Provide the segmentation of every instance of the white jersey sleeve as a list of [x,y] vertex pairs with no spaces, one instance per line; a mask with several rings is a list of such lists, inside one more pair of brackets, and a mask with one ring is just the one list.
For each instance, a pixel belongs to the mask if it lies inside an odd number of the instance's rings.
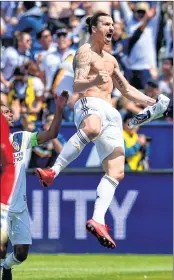
[[14,158],[15,172],[15,180],[14,182],[12,194],[10,200],[10,204],[9,211],[14,212],[22,212],[27,208],[26,191],[26,170],[28,161],[29,151],[31,151],[32,147],[31,139],[32,135],[32,133],[25,131],[20,131],[14,133],[10,135],[10,140],[14,149],[14,153],[13,154]]

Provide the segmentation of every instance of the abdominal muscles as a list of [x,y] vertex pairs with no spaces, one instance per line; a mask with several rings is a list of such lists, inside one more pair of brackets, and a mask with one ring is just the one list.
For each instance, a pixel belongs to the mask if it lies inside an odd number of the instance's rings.
[[[83,92],[81,97],[87,97],[91,96],[92,97],[96,97],[101,98],[110,103],[111,103],[111,94],[113,89],[113,85],[112,78],[110,77],[108,82],[97,86],[94,86],[88,89],[84,92],[84,94]],[[89,81],[90,80],[92,80],[96,77],[90,77]]]

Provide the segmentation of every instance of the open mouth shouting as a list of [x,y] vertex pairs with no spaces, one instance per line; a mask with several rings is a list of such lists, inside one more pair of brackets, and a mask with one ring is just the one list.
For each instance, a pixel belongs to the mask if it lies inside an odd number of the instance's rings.
[[110,43],[112,39],[113,33],[109,32],[111,33],[107,33],[105,37],[105,39],[106,43]]

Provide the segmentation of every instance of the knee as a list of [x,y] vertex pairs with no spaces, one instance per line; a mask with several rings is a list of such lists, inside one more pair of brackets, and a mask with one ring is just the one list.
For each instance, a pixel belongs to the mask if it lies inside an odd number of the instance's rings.
[[18,261],[23,262],[27,259],[28,253],[29,252],[21,248],[19,249],[17,249],[15,253],[15,256]]
[[100,127],[98,127],[94,125],[92,127],[92,124],[89,128],[88,126],[88,131],[86,133],[89,139],[92,140],[96,138],[100,133]]
[[123,180],[124,178],[124,174],[125,176],[124,170],[122,170],[118,173],[117,178],[117,179],[119,182]]
[[109,175],[119,182],[123,180],[124,176],[124,169],[119,169],[121,170],[117,170],[114,174],[111,175],[113,176]]

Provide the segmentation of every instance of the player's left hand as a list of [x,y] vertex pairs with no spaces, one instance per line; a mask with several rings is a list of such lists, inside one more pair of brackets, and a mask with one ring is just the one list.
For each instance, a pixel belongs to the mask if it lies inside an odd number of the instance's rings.
[[68,92],[69,91],[63,90],[61,94],[62,95],[57,96],[56,94],[55,98],[55,102],[56,106],[57,106],[62,109],[64,108],[67,103],[69,96]]

